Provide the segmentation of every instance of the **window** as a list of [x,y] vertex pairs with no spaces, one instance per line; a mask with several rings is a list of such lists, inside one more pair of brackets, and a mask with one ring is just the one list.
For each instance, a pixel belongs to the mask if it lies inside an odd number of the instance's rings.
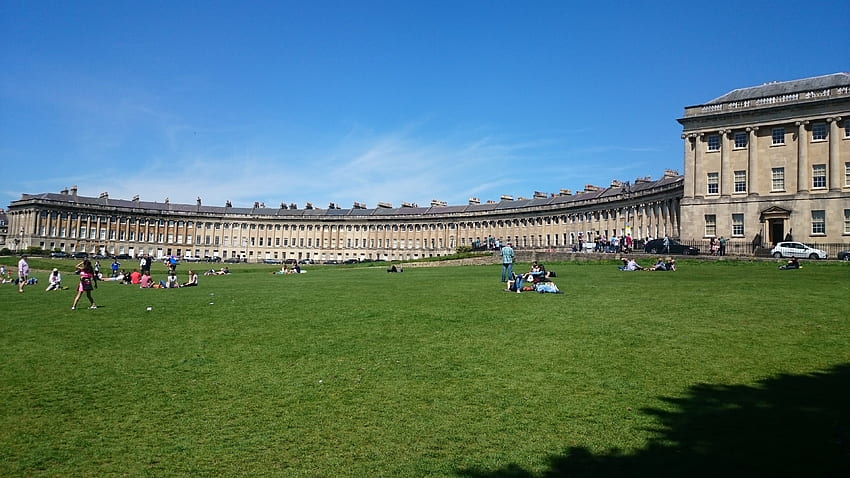
[[844,137],[846,138],[850,138],[850,120],[845,120],[844,123]]
[[844,226],[843,233],[846,234],[850,234],[850,209],[844,209]]
[[826,188],[826,164],[817,164],[812,166],[812,188]]
[[706,214],[705,217],[705,236],[713,237],[716,236],[716,215],[711,214],[711,215]]
[[744,214],[732,214],[732,236],[744,236]]
[[747,190],[747,186],[746,182],[747,180],[746,171],[734,171],[734,192],[739,193],[745,193]]
[[707,140],[708,146],[708,151],[719,151],[720,149],[720,136],[718,135],[709,135]]
[[850,187],[850,162],[846,162],[845,165],[845,187]]
[[785,130],[782,126],[778,128],[772,128],[772,145],[785,145]]
[[814,210],[811,212],[812,218],[812,235],[825,235],[825,210]]
[[719,192],[718,185],[719,187],[719,173],[715,172],[712,172],[707,174],[707,194],[718,194]]
[[822,141],[827,139],[827,130],[826,123],[816,123],[812,124],[812,141]]
[[737,149],[742,149],[748,147],[748,136],[746,132],[735,132],[734,137],[734,147]]
[[784,182],[784,168],[780,167],[781,168],[772,168],[772,178],[771,191],[784,191],[785,187]]

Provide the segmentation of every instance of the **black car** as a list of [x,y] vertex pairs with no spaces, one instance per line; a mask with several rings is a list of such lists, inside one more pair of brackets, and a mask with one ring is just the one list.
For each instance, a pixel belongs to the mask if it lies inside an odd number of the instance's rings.
[[68,253],[63,251],[55,251],[50,254],[51,259],[52,258],[68,258],[72,256]]
[[838,260],[846,261],[850,261],[850,250],[844,250],[846,251],[842,251],[838,252],[837,256]]
[[665,246],[664,239],[654,239],[645,243],[644,250],[645,252],[653,254],[666,253],[672,254],[695,255],[699,254],[699,249],[694,247],[688,246],[673,239],[668,239],[669,243],[669,246]]
[[87,259],[89,256],[90,255],[86,252],[76,252],[71,255],[72,258],[81,259]]
[[113,257],[116,260],[129,260],[133,258],[128,254],[119,254]]
[[244,260],[237,257],[231,257],[224,260],[225,263],[239,263],[244,262]]

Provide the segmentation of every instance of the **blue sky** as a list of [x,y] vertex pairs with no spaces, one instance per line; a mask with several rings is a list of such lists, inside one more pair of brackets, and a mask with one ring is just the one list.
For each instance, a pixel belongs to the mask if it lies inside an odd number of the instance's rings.
[[502,194],[530,197],[534,191],[581,190],[585,184],[608,186],[612,179],[628,181],[682,167],[681,117],[685,107],[706,102],[736,88],[850,70],[846,48],[850,37],[850,1],[807,7],[792,1],[711,2],[431,1],[246,1],[92,2],[0,1],[0,206],[20,198],[21,193],[55,192],[77,184],[80,195],[95,196],[104,191],[117,198],[194,203],[200,195],[204,204],[250,206],[255,200],[275,207],[282,202],[326,208],[330,201],[349,208],[355,200],[374,208],[377,202],[429,204],[432,198],[463,205],[471,197],[497,201]]

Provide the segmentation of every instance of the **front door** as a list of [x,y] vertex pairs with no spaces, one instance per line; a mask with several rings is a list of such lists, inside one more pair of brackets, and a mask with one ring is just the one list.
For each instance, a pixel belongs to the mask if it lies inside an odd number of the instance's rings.
[[770,243],[774,245],[779,242],[783,241],[784,235],[784,219],[773,219],[769,221]]

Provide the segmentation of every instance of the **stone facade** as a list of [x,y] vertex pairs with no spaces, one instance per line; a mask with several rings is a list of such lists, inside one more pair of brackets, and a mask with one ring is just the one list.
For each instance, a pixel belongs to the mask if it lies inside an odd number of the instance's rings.
[[669,171],[659,180],[639,179],[633,184],[614,183],[608,188],[589,186],[579,193],[537,194],[531,199],[511,199],[481,204],[474,200],[464,206],[435,205],[430,207],[379,207],[371,210],[358,203],[353,208],[297,209],[292,207],[270,208],[265,207],[243,208],[194,205],[112,199],[105,192],[96,198],[77,195],[76,187],[58,193],[26,194],[10,205],[8,216],[13,230],[22,230],[21,249],[34,246],[47,250],[59,249],[68,252],[165,256],[169,255],[232,258],[244,258],[250,263],[264,260],[309,259],[318,261],[358,259],[408,260],[451,254],[460,246],[486,247],[492,242],[512,242],[517,250],[570,250],[584,238],[632,235],[636,239],[679,234],[679,201],[683,188],[683,178],[674,171]]
[[685,187],[681,205],[683,237],[695,239],[724,236],[728,238],[752,240],[768,246],[789,237],[803,242],[840,243],[850,240],[850,74],[841,73],[735,90],[705,104],[686,108],[684,117],[678,120],[683,125]]

